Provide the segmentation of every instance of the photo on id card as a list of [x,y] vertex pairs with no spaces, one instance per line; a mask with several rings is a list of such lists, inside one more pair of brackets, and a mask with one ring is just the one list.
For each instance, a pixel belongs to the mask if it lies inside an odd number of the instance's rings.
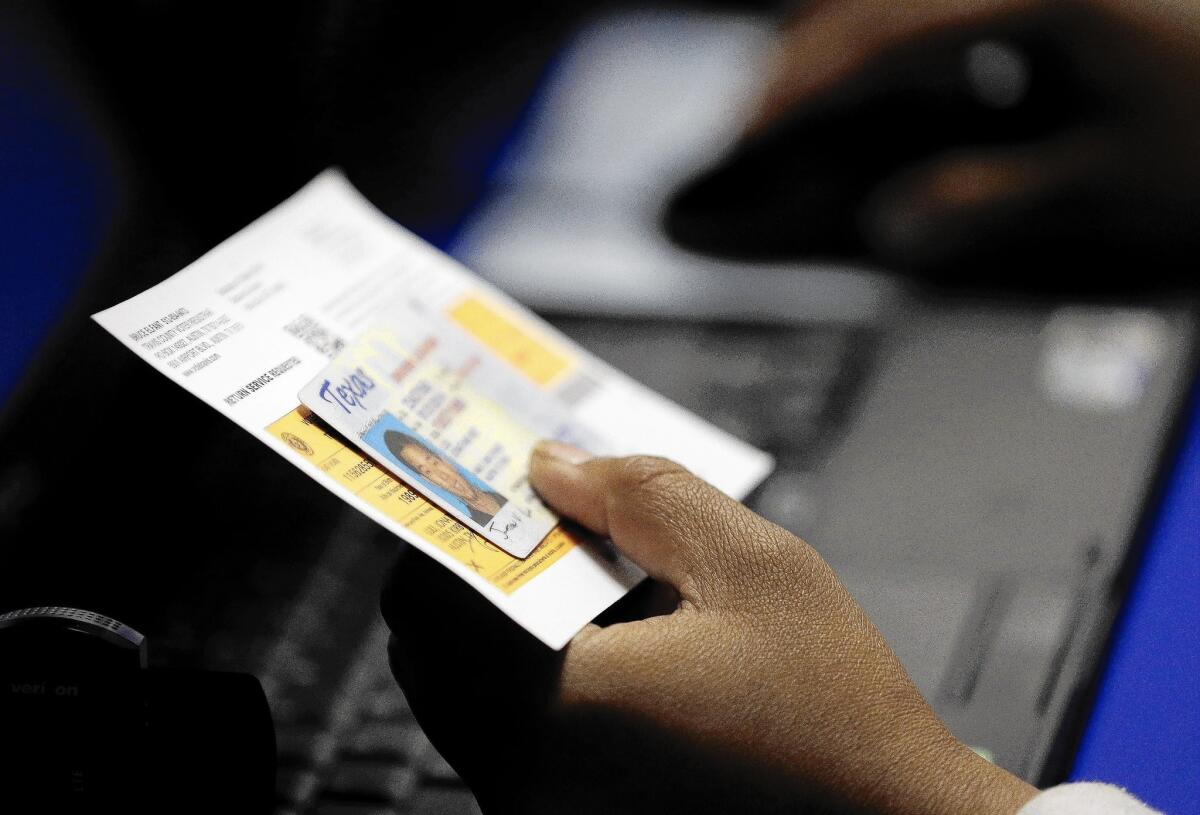
[[418,484],[437,496],[479,526],[487,528],[508,503],[508,499],[462,466],[428,440],[389,413],[385,413],[362,436],[362,440],[380,456],[406,476],[410,484]]

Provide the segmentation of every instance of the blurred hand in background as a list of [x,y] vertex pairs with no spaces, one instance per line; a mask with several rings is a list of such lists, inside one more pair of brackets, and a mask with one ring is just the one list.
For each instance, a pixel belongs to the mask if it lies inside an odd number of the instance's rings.
[[[899,3],[888,0],[817,0],[805,4],[784,27],[750,134],[758,133],[840,98],[869,96],[872,88],[890,82],[906,63],[941,53],[960,53],[969,44],[993,39],[1049,54],[1068,77],[1031,74],[1029,83],[1055,82],[1063,96],[1057,106],[1071,114],[1038,137],[985,145],[931,143],[932,154],[879,174],[857,213],[864,239],[882,258],[903,264],[941,263],[960,255],[1045,236],[1120,245],[1169,254],[1200,247],[1200,93],[1200,3],[1105,0],[927,0]],[[880,131],[877,138],[885,144],[891,134]]]

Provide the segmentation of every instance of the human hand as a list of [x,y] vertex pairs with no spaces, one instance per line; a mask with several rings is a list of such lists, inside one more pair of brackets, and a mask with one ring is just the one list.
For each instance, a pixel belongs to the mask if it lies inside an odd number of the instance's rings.
[[[530,480],[549,505],[612,542],[678,596],[666,613],[604,627],[588,626],[557,656],[510,631],[478,637],[492,648],[485,656],[442,647],[445,638],[435,635],[423,645],[404,638],[428,628],[429,619],[409,624],[385,601],[385,614],[399,635],[392,662],[422,724],[475,790],[486,811],[577,812],[795,810],[801,800],[856,811],[888,813],[1015,813],[1035,790],[976,756],[949,733],[922,698],[881,636],[813,548],[672,463],[650,458],[584,460],[578,450],[544,443],[533,456]],[[434,697],[469,674],[479,678],[471,710],[497,711],[491,718],[459,715]]]
[[[1048,107],[1063,116],[1047,132],[988,144],[927,145],[932,152],[874,177],[856,216],[864,241],[884,260],[910,266],[944,265],[966,255],[977,257],[1054,240],[1080,249],[1118,247],[1141,260],[1176,257],[1200,247],[1200,154],[1194,149],[1200,130],[1200,3],[1137,3],[1126,0],[1072,0],[1063,3],[1028,0],[937,0],[903,3],[882,0],[818,0],[804,4],[783,30],[751,133],[842,99],[861,99],[903,74],[914,61],[952,55],[939,64],[961,65],[970,44],[992,39],[1053,56],[1051,76],[1032,74],[1032,88],[1050,82],[1063,96]],[[1019,105],[1008,116],[1023,116]]]

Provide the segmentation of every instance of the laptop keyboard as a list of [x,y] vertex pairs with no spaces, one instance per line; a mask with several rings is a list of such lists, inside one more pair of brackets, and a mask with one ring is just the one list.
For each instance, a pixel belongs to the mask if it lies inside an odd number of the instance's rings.
[[388,631],[378,612],[378,586],[398,550],[395,539],[352,510],[346,510],[319,560],[312,567],[271,648],[264,655],[257,673],[263,684],[275,721],[278,759],[276,812],[330,815],[407,812],[426,813],[477,813],[471,793],[433,748],[418,725],[389,669],[386,650]]
[[745,502],[752,508],[788,529],[799,533],[811,519],[813,507],[807,497],[813,473],[840,439],[878,351],[880,330],[829,324],[798,326],[738,324],[697,324],[665,321],[574,318],[554,320],[554,325],[596,355],[712,423],[775,456],[777,469]]
[[[478,813],[474,798],[449,765],[437,754],[416,722],[387,664],[388,631],[378,612],[379,585],[396,555],[398,541],[352,509],[343,509],[316,557],[305,563],[306,576],[288,588],[293,600],[278,608],[230,623],[206,644],[205,662],[209,667],[249,670],[261,680],[275,723],[278,764],[276,814],[369,815],[376,813]],[[158,655],[169,655],[176,643],[161,639],[156,642]],[[261,563],[250,576],[287,566]],[[250,601],[243,608],[255,609],[254,586],[247,586]]]

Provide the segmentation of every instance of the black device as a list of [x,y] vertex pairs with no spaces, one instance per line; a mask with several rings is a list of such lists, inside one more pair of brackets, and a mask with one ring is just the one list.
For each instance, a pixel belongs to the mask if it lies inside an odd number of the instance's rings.
[[139,632],[115,619],[89,611],[63,607],[32,607],[0,614],[0,721],[4,724],[0,746],[0,788],[13,812],[269,812],[273,802],[275,747],[270,712],[259,681],[249,674],[147,668],[146,640]]
[[813,100],[756,134],[743,139],[717,163],[678,190],[663,213],[663,225],[670,238],[695,251],[741,260],[764,261],[802,257],[862,257],[869,254],[860,220],[863,204],[879,183],[898,170],[951,149],[1026,142],[1040,139],[1079,115],[1092,104],[1060,53],[1033,43],[983,41],[965,43],[961,48],[931,49],[891,63],[830,97]]

